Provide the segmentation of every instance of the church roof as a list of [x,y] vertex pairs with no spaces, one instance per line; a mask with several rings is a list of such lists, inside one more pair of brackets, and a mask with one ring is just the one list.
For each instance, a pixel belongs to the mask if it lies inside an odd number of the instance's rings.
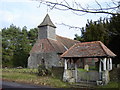
[[116,55],[110,50],[100,41],[92,41],[94,42],[90,42],[78,43],[74,45],[64,53],[60,56],[63,58],[68,58],[73,57],[82,58],[86,58],[101,57],[115,57]]
[[60,42],[68,49],[76,43],[80,43],[80,41],[70,39],[65,37],[59,36],[57,35],[56,39],[58,39],[56,40]]
[[56,27],[51,20],[48,14],[47,14],[44,19],[43,22],[37,27],[47,26],[51,26],[55,28],[56,28]]
[[44,39],[38,39],[32,48],[33,49],[29,52],[32,53],[47,53],[54,52],[59,53],[63,53],[67,50],[72,46],[77,43],[79,43],[79,41],[74,40],[63,37],[56,35],[57,40],[47,39],[48,38]]

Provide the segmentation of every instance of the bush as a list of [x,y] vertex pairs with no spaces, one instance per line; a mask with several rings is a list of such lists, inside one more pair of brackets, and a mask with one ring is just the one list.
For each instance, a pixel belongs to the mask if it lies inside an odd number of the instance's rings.
[[110,79],[111,81],[120,82],[120,68],[115,68],[111,71],[110,72]]
[[51,69],[48,69],[44,66],[46,65],[39,65],[38,68],[38,75],[41,76],[51,75]]

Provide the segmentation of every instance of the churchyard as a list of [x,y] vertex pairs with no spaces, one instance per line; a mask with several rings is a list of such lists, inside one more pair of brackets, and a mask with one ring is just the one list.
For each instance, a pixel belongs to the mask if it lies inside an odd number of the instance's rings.
[[[57,73],[55,69],[54,71],[54,75],[52,75],[42,76],[38,76],[38,70],[36,69],[30,69],[24,68],[20,69],[14,68],[7,69],[9,68],[4,69],[6,68],[0,70],[2,70],[2,79],[4,80],[18,82],[32,84],[38,85],[42,85],[49,86],[55,88],[80,88],[82,87],[83,89],[83,85],[80,86],[79,84],[81,83],[75,83],[77,84],[73,83],[63,82],[61,77],[60,76],[62,75],[59,75],[59,77],[57,76],[55,76],[56,72]],[[86,87],[89,88],[119,88],[120,86],[119,76],[119,72],[118,72],[120,69],[120,68],[115,68],[117,69],[113,69],[110,73],[110,77],[111,81],[106,85],[102,86],[95,86],[97,85],[92,86],[88,85],[89,86],[84,86],[85,89]]]

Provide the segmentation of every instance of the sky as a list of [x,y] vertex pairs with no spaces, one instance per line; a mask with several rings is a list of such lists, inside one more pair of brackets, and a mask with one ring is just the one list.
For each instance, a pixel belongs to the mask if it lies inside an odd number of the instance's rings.
[[[0,29],[5,28],[3,27],[8,27],[12,24],[16,25],[16,26],[21,28],[25,26],[26,26],[28,30],[34,28],[36,28],[43,20],[47,13],[48,13],[51,19],[56,26],[56,34],[59,35],[69,38],[73,39],[75,36],[75,34],[81,35],[81,33],[80,29],[70,29],[70,28],[60,24],[63,23],[64,23],[71,26],[80,27],[80,28],[85,27],[86,24],[88,19],[91,20],[96,21],[101,17],[109,17],[108,15],[102,14],[90,14],[80,15],[82,16],[77,15],[70,11],[63,11],[55,9],[50,10],[46,5],[41,4],[37,1],[29,0],[0,0]],[[72,5],[71,2],[73,1],[80,2],[81,5],[86,6],[90,5],[90,7],[98,7],[98,6],[95,2],[95,0],[65,0]],[[111,0],[99,0],[99,3],[104,6],[104,4],[111,4],[110,2]],[[64,0],[58,0],[59,2]],[[56,0],[50,0],[53,1],[58,1]],[[113,1],[115,0],[112,0]]]

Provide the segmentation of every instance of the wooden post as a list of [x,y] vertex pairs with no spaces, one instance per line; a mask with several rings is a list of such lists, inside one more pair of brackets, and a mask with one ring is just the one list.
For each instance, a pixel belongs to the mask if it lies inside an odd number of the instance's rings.
[[63,81],[65,81],[66,83],[67,79],[67,60],[65,58],[64,63],[64,70],[63,77]]
[[106,70],[106,58],[104,58],[103,61],[103,70]]
[[75,63],[75,79],[77,83],[77,63],[76,65],[77,60]]
[[99,66],[99,72],[101,72],[101,68],[102,64],[101,66],[101,61],[100,59]]
[[64,67],[65,65],[64,69],[67,70],[67,60],[65,58]]
[[112,59],[110,57],[110,70],[112,70]]
[[102,67],[102,63],[100,59],[99,66],[99,78],[101,81],[102,77],[102,69],[101,71]]
[[110,70],[110,67],[109,58],[107,58],[107,70]]

